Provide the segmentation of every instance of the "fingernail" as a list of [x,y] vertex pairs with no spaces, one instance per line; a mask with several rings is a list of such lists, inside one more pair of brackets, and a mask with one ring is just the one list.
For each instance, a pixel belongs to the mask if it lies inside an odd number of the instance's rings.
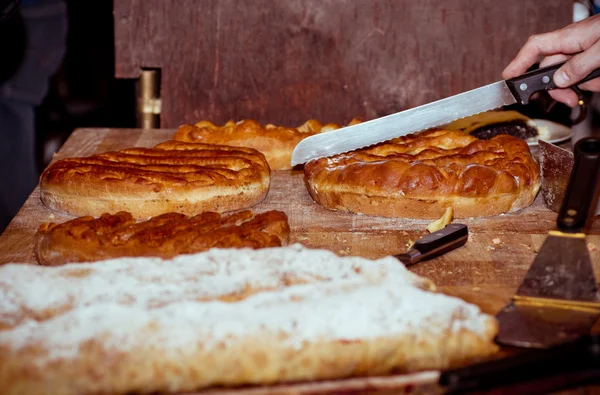
[[554,77],[554,81],[556,85],[562,87],[568,85],[569,79],[569,77],[566,72],[561,70],[562,71],[557,72]]

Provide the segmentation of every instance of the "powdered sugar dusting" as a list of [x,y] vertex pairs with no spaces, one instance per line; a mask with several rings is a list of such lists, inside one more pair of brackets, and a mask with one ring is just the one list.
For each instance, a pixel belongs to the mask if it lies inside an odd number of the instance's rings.
[[[483,315],[477,307],[458,299],[420,289],[416,284],[424,284],[423,280],[410,272],[393,257],[374,261],[355,257],[340,258],[328,251],[307,249],[299,245],[287,247],[255,250],[215,249],[199,254],[181,256],[171,260],[140,258],[117,259],[89,264],[74,264],[53,268],[24,265],[6,265],[0,268],[0,327],[11,327],[0,331],[0,345],[17,350],[35,342],[49,351],[45,360],[75,357],[82,342],[102,337],[104,347],[117,347],[123,351],[146,346],[184,354],[198,347],[208,348],[237,339],[283,334],[291,347],[322,340],[354,340],[413,334],[417,338],[423,332],[468,330],[482,334],[490,317]],[[233,302],[214,300],[225,295],[240,295],[249,289],[265,289]],[[47,317],[42,313],[49,309],[59,310]]]

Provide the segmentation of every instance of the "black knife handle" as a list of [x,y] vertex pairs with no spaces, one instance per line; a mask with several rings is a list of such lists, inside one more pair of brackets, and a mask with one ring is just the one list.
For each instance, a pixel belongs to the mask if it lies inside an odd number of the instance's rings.
[[[555,73],[565,62],[561,62],[547,67],[537,69],[506,81],[507,85],[517,100],[521,104],[528,104],[531,96],[535,93],[540,91],[556,89],[557,87],[552,80]],[[600,77],[600,69],[596,69],[582,80],[576,83],[579,84],[595,78]]]
[[407,252],[395,256],[406,265],[411,265],[421,261],[434,258],[459,247],[465,244],[468,239],[468,225],[455,223],[456,224],[449,224],[442,229],[427,235],[416,241],[413,245]]
[[[535,382],[542,379],[546,381],[553,380],[557,383],[571,387],[591,379],[596,382],[600,381],[600,338],[596,335],[587,335],[575,341],[540,350],[528,351],[504,358],[443,372],[439,380],[439,384],[447,389],[447,394],[459,394],[501,387],[508,387],[520,383]],[[500,392],[514,394],[518,393],[531,394],[532,388],[521,388],[521,392],[513,390]]]
[[557,226],[560,231],[572,233],[580,232],[585,226],[591,203],[593,199],[600,169],[600,138],[589,137],[580,140],[575,144],[574,151],[574,164],[558,216],[557,222]]

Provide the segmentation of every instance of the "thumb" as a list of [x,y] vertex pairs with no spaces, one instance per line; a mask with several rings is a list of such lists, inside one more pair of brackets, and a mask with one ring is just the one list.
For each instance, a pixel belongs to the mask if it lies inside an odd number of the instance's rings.
[[600,42],[597,42],[585,51],[578,54],[572,57],[562,66],[556,71],[553,79],[556,85],[561,88],[565,88],[573,85],[579,82],[593,71],[600,66]]

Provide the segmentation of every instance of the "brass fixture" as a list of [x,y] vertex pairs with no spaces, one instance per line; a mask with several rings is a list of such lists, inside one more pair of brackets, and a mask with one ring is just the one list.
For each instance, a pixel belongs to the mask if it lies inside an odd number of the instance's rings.
[[160,96],[160,70],[156,69],[143,69],[140,74],[139,80],[137,86],[137,98],[136,119],[137,127],[145,129],[160,128],[161,101]]

